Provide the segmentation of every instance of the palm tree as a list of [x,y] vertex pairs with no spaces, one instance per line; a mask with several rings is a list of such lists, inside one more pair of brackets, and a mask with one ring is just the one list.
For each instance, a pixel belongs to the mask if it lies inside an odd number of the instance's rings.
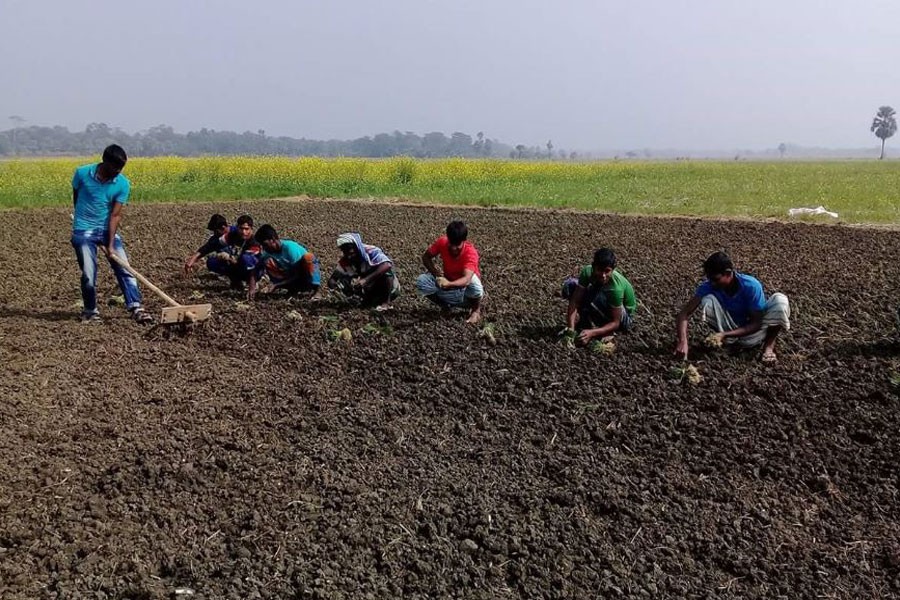
[[875,116],[870,130],[882,141],[880,160],[884,158],[884,147],[886,139],[891,137],[897,132],[897,122],[895,117],[896,113],[892,107],[888,106],[881,106]]

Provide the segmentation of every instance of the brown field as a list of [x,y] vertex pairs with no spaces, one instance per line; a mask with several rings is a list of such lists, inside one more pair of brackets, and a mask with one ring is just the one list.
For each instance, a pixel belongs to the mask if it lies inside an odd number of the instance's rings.
[[[900,232],[849,227],[398,206],[334,201],[274,202],[138,206],[126,210],[124,233],[132,264],[183,302],[197,291],[215,306],[212,319],[187,331],[138,327],[105,301],[118,290],[106,265],[99,272],[104,324],[84,326],[77,321],[78,277],[67,210],[5,211],[6,257],[0,270],[0,598],[173,598],[180,587],[195,591],[191,598],[674,597],[890,598],[900,596],[900,377],[900,350],[893,321],[900,296]],[[244,311],[224,282],[202,275],[189,279],[179,275],[183,258],[204,241],[203,225],[214,210],[233,218],[245,210],[317,252],[328,274],[336,259],[335,235],[359,229],[367,242],[382,246],[397,263],[405,293],[383,320],[336,302],[265,300]],[[703,379],[697,387],[677,382],[670,376],[674,313],[699,281],[702,258],[725,247],[742,268],[791,298],[795,318],[773,368],[752,356],[696,350],[692,359]],[[600,244],[613,246],[641,301],[635,333],[620,338],[611,358],[566,348],[554,340],[564,311],[557,287]],[[480,251],[496,347],[458,318],[447,319],[413,293],[421,253],[452,216],[463,216]],[[332,341],[329,331],[346,327],[354,334],[350,343]],[[163,305],[143,290],[153,314]],[[691,329],[698,346],[704,331]]]

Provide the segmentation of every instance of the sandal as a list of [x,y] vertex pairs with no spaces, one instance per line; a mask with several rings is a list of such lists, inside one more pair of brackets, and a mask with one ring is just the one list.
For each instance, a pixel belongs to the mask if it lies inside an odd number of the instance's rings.
[[142,324],[148,324],[153,322],[153,317],[141,307],[138,307],[132,310],[132,317],[137,323]]

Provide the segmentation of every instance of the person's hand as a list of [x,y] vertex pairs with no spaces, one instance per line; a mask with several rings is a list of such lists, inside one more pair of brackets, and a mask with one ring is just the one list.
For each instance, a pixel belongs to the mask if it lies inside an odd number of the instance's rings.
[[450,282],[446,277],[442,276],[438,276],[437,278],[436,276],[436,282],[439,288],[444,289],[446,289],[450,287]]
[[364,279],[360,277],[356,277],[351,280],[351,286],[354,288],[360,288],[365,287],[365,283]]
[[593,330],[585,329],[577,336],[577,343],[580,345],[587,345],[595,336]]
[[676,346],[673,353],[679,358],[687,361],[688,351],[688,343],[686,339],[684,340],[679,340],[676,344]]
[[194,259],[191,255],[185,262],[183,268],[185,275],[189,275],[192,271],[194,267],[196,261]]
[[101,247],[101,249],[106,256],[109,257],[116,255],[114,246],[112,245],[109,245]]

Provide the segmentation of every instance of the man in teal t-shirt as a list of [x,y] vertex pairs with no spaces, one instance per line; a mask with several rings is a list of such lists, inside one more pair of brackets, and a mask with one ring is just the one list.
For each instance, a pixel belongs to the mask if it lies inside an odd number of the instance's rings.
[[[130,191],[130,182],[121,172],[127,161],[126,153],[120,146],[113,144],[104,149],[101,163],[85,165],[76,169],[72,180],[74,211],[71,241],[81,270],[81,290],[83,305],[81,318],[83,322],[95,322],[100,320],[96,299],[97,255],[99,247],[108,258],[113,254],[127,263],[127,258],[118,228],[124,206],[128,202]],[[108,259],[125,299],[126,307],[136,321],[143,323],[152,322],[152,318],[141,306],[142,297],[135,279],[124,267]]]
[[632,326],[636,305],[636,299],[633,286],[616,268],[617,260],[615,253],[609,248],[601,248],[595,251],[591,265],[583,266],[577,278],[568,278],[563,286],[563,296],[569,298],[569,303],[566,318],[567,331],[578,331],[576,342],[582,345],[612,335],[617,332],[628,332]]
[[262,247],[263,251],[260,258],[275,289],[285,289],[290,297],[298,293],[311,293],[314,301],[321,297],[320,289],[321,281],[319,262],[315,255],[297,242],[287,239],[280,239],[275,229],[271,225],[265,224],[256,231],[255,239]]

